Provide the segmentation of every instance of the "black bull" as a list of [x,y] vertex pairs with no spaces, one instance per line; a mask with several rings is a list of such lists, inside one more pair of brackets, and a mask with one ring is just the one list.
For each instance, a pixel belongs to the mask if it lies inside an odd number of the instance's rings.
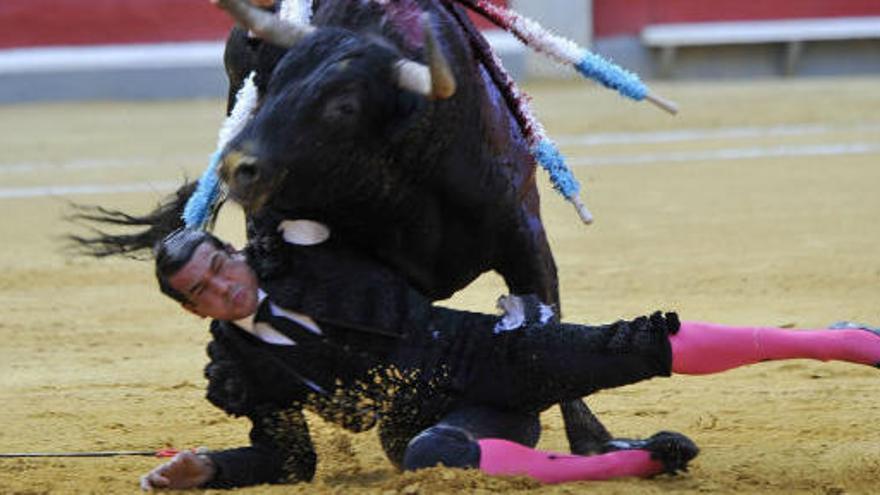
[[[398,26],[386,21],[380,38],[360,33],[379,26],[385,14],[377,4],[368,2],[322,2],[314,15],[314,25],[325,26],[298,43],[274,63],[274,50],[264,50],[257,62],[258,74],[271,74],[267,81],[260,79],[260,105],[249,125],[227,146],[221,174],[233,197],[253,214],[264,205],[285,217],[319,219],[351,243],[371,252],[406,276],[418,289],[433,299],[447,298],[487,270],[500,272],[512,293],[534,293],[549,303],[558,302],[556,269],[540,218],[534,161],[503,96],[479,66],[458,20],[436,3],[426,3],[458,86],[451,98],[432,100],[401,89],[392,81],[394,64],[403,57],[423,59],[421,46],[409,47],[399,32],[422,27],[418,16],[410,17],[415,26]],[[359,32],[337,28],[357,22]]]
[[[313,219],[328,225],[336,238],[369,253],[402,274],[424,294],[434,300],[448,297],[489,269],[502,275],[511,293],[533,293],[549,304],[559,303],[556,268],[540,216],[534,162],[524,136],[523,123],[512,109],[512,89],[502,85],[497,68],[483,41],[460,7],[442,1],[349,1],[316,1],[311,30],[288,50],[250,39],[237,27],[227,42],[226,64],[230,82],[230,107],[245,76],[254,68],[260,103],[251,121],[225,148],[221,174],[233,198],[240,202],[252,220],[267,218]],[[78,239],[102,255],[144,249],[180,223],[179,214],[192,189],[183,187],[172,200],[144,218],[106,211],[82,216],[94,220],[150,227],[140,234]],[[455,79],[455,93],[442,99],[429,98],[401,88],[396,81],[396,63],[409,59],[429,63],[427,53],[433,43],[441,50]],[[580,402],[562,406],[573,452],[586,453],[611,437]],[[264,222],[250,221],[251,230]]]

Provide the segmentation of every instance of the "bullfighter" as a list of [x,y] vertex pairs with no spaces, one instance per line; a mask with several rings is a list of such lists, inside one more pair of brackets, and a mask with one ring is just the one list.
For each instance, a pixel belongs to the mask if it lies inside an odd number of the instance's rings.
[[312,480],[317,460],[302,410],[309,410],[356,433],[378,426],[381,444],[392,464],[406,470],[438,465],[478,469],[493,475],[525,475],[545,483],[652,475],[682,471],[699,450],[688,438],[664,431],[644,440],[612,440],[595,456],[575,456],[533,450],[540,434],[539,413],[554,403],[663,375],[715,373],[763,361],[799,358],[842,361],[873,366],[880,364],[880,330],[866,328],[801,330],[764,327],[739,327],[679,320],[675,313],[659,314],[598,326],[555,323],[551,309],[532,297],[501,298],[502,316],[467,312],[434,306],[396,274],[331,237],[299,244],[286,230],[252,239],[243,253],[200,230],[181,229],[156,245],[156,273],[161,290],[195,315],[211,318],[207,399],[228,413],[251,420],[250,446],[201,454],[185,452],[141,477],[143,490],[239,486]]

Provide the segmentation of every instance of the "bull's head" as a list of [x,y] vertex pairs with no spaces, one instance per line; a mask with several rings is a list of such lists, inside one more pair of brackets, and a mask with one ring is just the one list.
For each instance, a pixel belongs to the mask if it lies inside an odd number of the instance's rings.
[[358,154],[372,147],[389,125],[419,105],[413,99],[445,99],[454,95],[456,83],[450,68],[432,32],[423,19],[427,65],[407,59],[383,39],[338,28],[292,25],[241,0],[217,0],[219,5],[230,12],[241,24],[266,41],[288,49],[273,71],[253,120],[226,148],[219,174],[228,187],[230,196],[250,212],[260,209],[283,182],[292,162],[298,164],[301,175],[292,179],[302,182],[326,181],[326,176],[309,176],[308,168],[322,165],[318,161],[323,156],[368,161]]

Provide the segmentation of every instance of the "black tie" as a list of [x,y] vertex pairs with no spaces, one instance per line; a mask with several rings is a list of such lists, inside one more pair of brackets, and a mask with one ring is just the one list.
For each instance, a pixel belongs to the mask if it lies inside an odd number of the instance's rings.
[[[301,342],[314,342],[320,337],[303,328],[299,323],[282,316],[276,316],[272,312],[269,300],[267,298],[259,307],[254,319],[255,324],[259,322],[267,324],[293,341],[295,345]],[[312,380],[302,375],[295,367],[291,366],[286,362],[279,360],[276,362],[284,368],[306,387],[312,391],[322,396],[329,397],[329,393]]]
[[283,315],[275,315],[272,310],[270,301],[267,298],[259,307],[254,320],[255,323],[259,322],[267,324],[290,339],[297,344],[316,343],[324,339],[322,336],[313,332],[306,328],[301,324]]

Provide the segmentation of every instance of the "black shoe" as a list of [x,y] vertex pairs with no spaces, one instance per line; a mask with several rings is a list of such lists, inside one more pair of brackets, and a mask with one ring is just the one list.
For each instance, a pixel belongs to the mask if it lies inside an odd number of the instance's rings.
[[880,336],[880,327],[873,327],[860,323],[849,321],[839,321],[827,327],[830,329],[856,329],[865,330],[873,333],[876,335]]
[[440,465],[448,467],[465,468],[478,468],[480,461],[480,449],[476,439],[469,432],[464,429],[447,425],[436,425],[425,430],[410,441],[404,454],[403,465],[403,470],[416,470]]
[[664,467],[664,474],[675,474],[680,471],[687,472],[689,462],[699,454],[699,449],[694,442],[687,437],[679,433],[662,431],[646,439],[614,439],[609,441],[603,446],[602,453],[626,450],[646,450],[651,452],[651,458],[660,461]]

